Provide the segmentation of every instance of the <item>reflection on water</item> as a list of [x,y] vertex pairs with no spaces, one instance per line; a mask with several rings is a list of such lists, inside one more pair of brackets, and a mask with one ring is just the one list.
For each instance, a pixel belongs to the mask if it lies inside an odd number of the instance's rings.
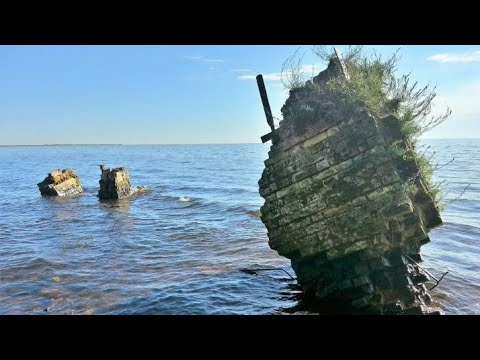
[[[279,256],[269,248],[266,230],[258,217],[263,200],[258,194],[258,182],[268,150],[266,145],[204,145],[200,146],[120,146],[17,147],[0,148],[0,306],[1,314],[261,314],[326,313],[329,308],[315,308],[302,296],[298,285],[283,273],[260,273],[256,276],[240,272],[240,268],[261,267],[279,267],[293,274],[288,260]],[[480,311],[480,259],[477,241],[480,235],[477,213],[480,208],[479,159],[480,142],[444,142],[430,143],[437,155],[469,160],[440,170],[439,179],[448,178],[454,195],[468,183],[472,184],[462,200],[444,212],[445,226],[431,232],[432,242],[423,248],[425,267],[436,274],[449,269],[450,273],[434,291],[434,299],[449,313],[475,313]],[[98,173],[88,165],[97,163],[126,164],[133,184],[145,185],[151,190],[143,195],[124,200],[101,201],[96,197],[98,189]],[[40,196],[35,181],[43,179],[46,173],[58,167],[58,158],[69,159],[63,166],[76,169],[86,193],[72,198],[45,198]],[[29,184],[21,177],[27,170],[33,180]]]
[[122,199],[118,200],[99,200],[100,208],[103,210],[108,211],[112,211],[127,214],[130,208],[131,202],[135,199]]

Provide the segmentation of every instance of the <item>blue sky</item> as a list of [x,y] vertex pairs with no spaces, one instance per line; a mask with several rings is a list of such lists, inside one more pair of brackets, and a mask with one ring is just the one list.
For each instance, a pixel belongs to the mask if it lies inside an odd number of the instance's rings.
[[[300,46],[216,46],[0,46],[0,145],[70,143],[174,144],[191,143],[260,143],[260,137],[269,131],[264,115],[254,76],[259,73],[264,74],[273,114],[278,117],[287,93],[279,79],[282,62]],[[424,84],[437,84],[438,99],[434,111],[439,111],[447,104],[454,110],[451,118],[425,136],[432,138],[449,138],[480,137],[480,46],[407,46],[398,45],[369,47],[387,56],[400,47],[402,56],[398,73],[411,72],[413,78]],[[310,46],[304,45],[299,52],[305,52],[304,63],[309,70],[314,64],[317,73],[325,67],[310,51]]]

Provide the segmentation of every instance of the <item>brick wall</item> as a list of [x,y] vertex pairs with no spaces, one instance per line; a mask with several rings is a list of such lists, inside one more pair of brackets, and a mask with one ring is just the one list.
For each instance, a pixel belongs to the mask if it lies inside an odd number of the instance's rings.
[[[291,91],[290,96],[282,110],[284,119],[273,133],[273,141],[259,185],[259,192],[266,202],[261,209],[261,219],[267,228],[270,247],[291,260],[299,282],[307,294],[312,294],[319,299],[333,298],[350,303],[353,307],[375,312],[390,313],[426,312],[431,300],[424,284],[426,276],[418,266],[407,257],[419,260],[420,247],[429,241],[428,229],[441,224],[439,212],[421,178],[416,178],[414,193],[405,186],[409,175],[419,171],[415,163],[403,164],[389,155],[388,149],[393,141],[400,140],[407,149],[411,146],[396,128],[398,121],[394,116],[376,118],[361,104],[346,104],[323,100],[315,89],[329,78],[340,74],[335,69],[336,64],[332,61],[327,69],[303,88]],[[309,113],[308,122],[293,110],[305,104]]]

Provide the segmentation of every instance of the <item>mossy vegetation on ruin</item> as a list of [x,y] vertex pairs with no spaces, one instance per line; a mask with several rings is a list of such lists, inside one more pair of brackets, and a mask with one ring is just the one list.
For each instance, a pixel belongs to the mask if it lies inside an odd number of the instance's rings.
[[55,196],[63,196],[76,195],[83,192],[79,177],[73,170],[69,169],[55,169],[41,182],[37,184],[42,195]]
[[[294,133],[299,134],[313,128],[317,118],[326,112],[325,104],[331,104],[344,110],[347,116],[349,109],[353,112],[359,108],[365,108],[378,121],[385,138],[387,153],[395,164],[410,196],[414,196],[417,188],[423,184],[434,200],[436,206],[442,209],[442,188],[432,180],[433,167],[425,152],[419,151],[418,138],[424,133],[446,120],[452,114],[449,108],[441,115],[431,115],[432,102],[436,96],[435,88],[430,85],[422,86],[412,80],[411,74],[397,76],[397,66],[400,59],[398,51],[386,59],[375,53],[368,54],[363,47],[349,47],[343,57],[348,74],[348,79],[338,73],[339,66],[329,72],[330,64],[338,61],[332,48],[324,46],[315,46],[312,50],[322,60],[330,63],[326,73],[322,79],[315,77],[307,81],[302,72],[301,59],[296,53],[285,62],[282,72],[284,85],[291,90],[291,95],[297,93],[302,100],[290,105],[284,114],[283,125],[290,125]],[[304,95],[308,90],[309,96]]]

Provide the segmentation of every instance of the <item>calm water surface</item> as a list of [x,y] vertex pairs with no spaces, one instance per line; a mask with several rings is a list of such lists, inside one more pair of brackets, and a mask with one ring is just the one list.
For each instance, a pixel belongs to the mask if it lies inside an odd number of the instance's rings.
[[[268,247],[265,227],[258,218],[263,199],[259,196],[257,183],[263,169],[263,162],[267,157],[268,145],[246,144],[242,145],[130,146],[78,146],[0,147],[0,298],[0,314],[289,314],[298,303],[299,290],[286,274],[272,272],[254,276],[239,272],[240,268],[260,266],[280,267],[293,274],[288,260],[279,256]],[[444,226],[430,232],[432,242],[422,248],[426,267],[437,276],[448,269],[450,273],[433,293],[438,304],[449,314],[477,314],[480,310],[480,140],[425,140],[435,152],[435,160],[443,163],[455,158],[453,163],[438,170],[435,177],[439,181],[448,180],[446,201],[456,197],[470,184],[465,194],[443,211]],[[101,203],[96,197],[101,163],[111,166],[127,166],[133,185],[145,185],[152,190],[147,194],[130,200]],[[86,193],[74,198],[43,198],[36,186],[52,169],[69,167],[78,172]]]

